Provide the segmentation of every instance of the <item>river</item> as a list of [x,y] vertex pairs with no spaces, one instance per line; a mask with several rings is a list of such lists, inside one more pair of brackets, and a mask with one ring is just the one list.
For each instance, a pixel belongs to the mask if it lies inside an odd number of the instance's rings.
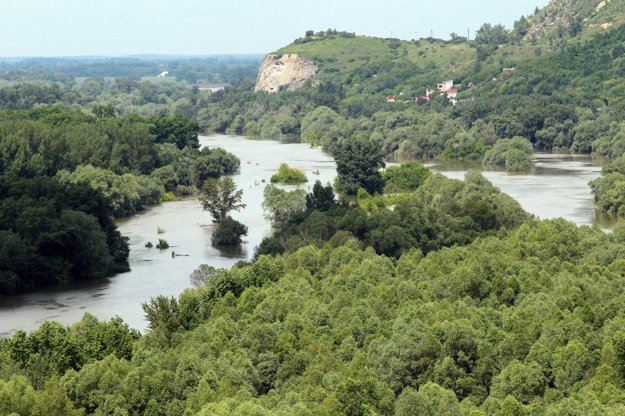
[[[0,338],[5,337],[19,329],[32,330],[46,320],[52,319],[69,325],[79,320],[86,311],[101,319],[108,319],[119,314],[131,327],[143,330],[147,329],[141,304],[156,295],[176,296],[191,285],[189,275],[199,264],[209,264],[215,267],[229,267],[238,261],[251,259],[255,248],[272,230],[262,213],[263,188],[282,162],[304,170],[310,181],[305,186],[309,191],[316,179],[326,183],[332,181],[336,173],[333,158],[308,144],[284,144],[273,141],[252,140],[237,136],[217,135],[199,138],[202,146],[221,147],[238,156],[241,161],[241,171],[232,177],[239,188],[244,190],[243,199],[247,207],[232,216],[249,227],[249,235],[239,251],[225,252],[212,247],[210,241],[213,227],[209,213],[203,212],[198,200],[190,199],[162,204],[130,218],[118,221],[120,231],[130,238],[130,272],[94,282],[84,283],[69,290],[47,290],[25,295],[4,298],[0,300]],[[541,218],[563,217],[579,224],[598,224],[604,228],[610,228],[610,221],[596,216],[587,182],[599,176],[601,167],[588,156],[574,156],[537,154],[532,172],[520,176],[500,171],[484,172],[484,176],[505,192],[517,199],[526,210]],[[428,165],[434,170],[453,178],[461,179],[470,165],[465,164],[436,162]],[[145,244],[149,241],[156,243],[160,237],[167,240],[171,246],[169,250],[146,249]],[[162,234],[156,233],[159,227],[166,231]],[[172,250],[179,255],[172,259]]]

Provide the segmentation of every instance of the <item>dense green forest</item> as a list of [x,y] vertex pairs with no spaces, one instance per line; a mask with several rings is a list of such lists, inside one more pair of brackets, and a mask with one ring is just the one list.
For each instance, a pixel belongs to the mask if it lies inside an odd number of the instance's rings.
[[625,361],[622,305],[625,285],[623,262],[625,239],[621,225],[611,234],[557,220],[527,222],[518,229],[478,238],[469,244],[431,252],[426,256],[415,247],[396,260],[365,248],[355,238],[337,239],[321,246],[307,245],[285,256],[258,258],[255,263],[228,270],[203,269],[206,284],[182,294],[179,299],[157,298],[144,306],[152,331],[141,338],[118,321],[99,323],[87,316],[69,329],[49,322],[28,336],[21,332],[0,344],[0,413],[61,415],[73,414],[222,415],[614,415],[625,412],[622,401]]
[[94,109],[95,116],[61,105],[50,105],[33,109],[0,112],[0,233],[3,237],[0,246],[0,295],[23,292],[54,284],[63,284],[110,275],[127,269],[128,244],[115,228],[114,218],[129,216],[170,196],[190,194],[206,180],[238,171],[240,162],[235,156],[220,149],[199,148],[197,123],[181,115],[144,117],[136,115],[117,117],[112,107],[103,106]]
[[[512,30],[485,23],[472,41],[454,34],[449,41],[369,38],[335,30],[309,32],[277,53],[298,53],[319,65],[319,85],[273,94],[255,93],[247,62],[230,71],[216,62],[191,61],[165,66],[153,60],[98,63],[49,60],[0,65],[0,296],[110,275],[128,268],[128,242],[115,228],[114,218],[132,215],[150,205],[195,192],[218,226],[214,244],[238,244],[248,229],[228,214],[244,207],[242,193],[227,175],[239,170],[239,159],[220,149],[199,148],[198,133],[214,131],[320,145],[335,157],[338,176],[334,184],[315,183],[310,193],[266,185],[263,208],[275,231],[260,244],[253,259],[226,270],[200,264],[190,277],[194,287],[173,298],[158,296],[142,305],[150,330],[142,336],[118,318],[102,323],[89,314],[70,327],[47,321],[30,334],[20,331],[0,342],[0,416],[50,415],[397,416],[419,415],[480,416],[613,416],[625,414],[625,223],[619,222],[611,233],[557,219],[538,221],[476,171],[467,173],[463,181],[449,179],[414,161],[382,170],[387,159],[470,159],[520,172],[529,167],[533,150],[592,153],[612,160],[590,185],[600,210],[625,216],[624,49],[623,1],[613,0],[599,10],[581,0],[559,1],[518,20]],[[190,84],[210,78],[213,69],[232,85],[218,92],[201,91]],[[437,92],[425,99],[427,89],[453,77],[458,101]],[[302,183],[303,173],[284,164],[274,183]],[[137,78],[168,68],[180,79],[160,81]]]

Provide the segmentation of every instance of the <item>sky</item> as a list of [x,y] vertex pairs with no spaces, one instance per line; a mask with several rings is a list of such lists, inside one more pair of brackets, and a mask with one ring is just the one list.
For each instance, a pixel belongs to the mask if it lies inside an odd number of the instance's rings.
[[549,0],[518,0],[510,2],[502,0],[292,0],[0,0],[0,57],[47,56],[118,56],[143,54],[196,55],[254,53],[269,53],[289,43],[310,29],[317,31],[333,28],[363,35],[413,39],[432,35],[447,39],[452,31],[465,37],[468,28],[472,36],[483,22],[500,23],[509,27],[522,15],[532,14],[536,6],[543,7]]

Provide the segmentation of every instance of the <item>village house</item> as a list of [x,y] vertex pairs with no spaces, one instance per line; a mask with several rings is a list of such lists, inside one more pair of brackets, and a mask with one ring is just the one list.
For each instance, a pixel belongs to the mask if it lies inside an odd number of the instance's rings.
[[516,69],[515,67],[512,67],[508,68],[503,68],[502,71],[503,74],[508,75],[516,71]]
[[476,84],[472,82],[469,82],[467,85],[467,89],[472,89],[476,87]]
[[391,95],[386,97],[386,102],[392,103],[396,102],[396,99],[394,95]]
[[446,92],[451,89],[452,89],[454,85],[454,81],[452,80],[448,80],[446,81],[442,81],[444,82],[438,84],[437,87],[440,92]]
[[458,92],[456,89],[449,89],[446,93],[448,98],[453,106],[457,104],[457,99],[456,99]]
[[158,77],[162,78],[167,77],[169,76],[169,72],[168,71],[164,71],[160,73],[157,77]]

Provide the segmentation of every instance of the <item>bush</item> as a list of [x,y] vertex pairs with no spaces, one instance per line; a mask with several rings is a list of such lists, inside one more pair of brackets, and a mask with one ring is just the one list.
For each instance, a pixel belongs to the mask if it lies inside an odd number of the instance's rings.
[[396,192],[410,191],[417,188],[431,175],[431,171],[419,163],[415,162],[410,162],[402,165],[389,167],[381,174],[386,184],[385,191],[387,192],[391,189]]
[[276,183],[291,184],[291,185],[304,183],[308,181],[306,176],[300,169],[291,168],[286,164],[281,164],[279,169],[277,173],[272,176],[270,180],[272,183]]
[[213,244],[216,245],[228,246],[241,244],[242,240],[241,237],[248,234],[248,227],[228,216],[219,222],[217,228],[214,232],[211,239]]
[[521,137],[513,137],[515,138],[501,140],[496,143],[493,148],[486,153],[483,160],[484,166],[504,166],[509,171],[525,171],[530,169],[533,156],[532,147],[531,143],[527,140]]
[[167,241],[163,239],[159,239],[159,241],[157,245],[156,246],[159,250],[163,250],[168,248],[170,247]]

